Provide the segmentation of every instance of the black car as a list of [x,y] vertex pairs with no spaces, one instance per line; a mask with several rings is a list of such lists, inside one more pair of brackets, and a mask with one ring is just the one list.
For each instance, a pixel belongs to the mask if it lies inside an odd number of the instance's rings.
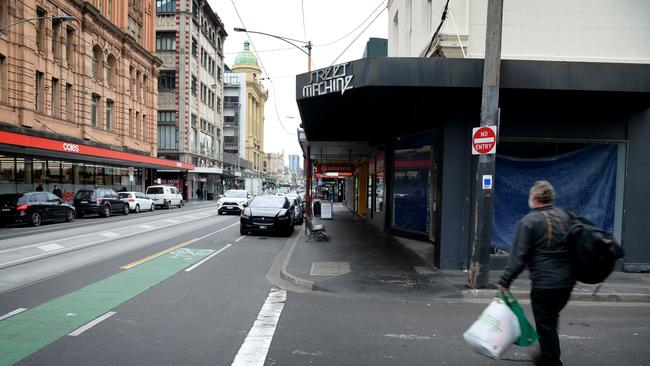
[[130,211],[128,202],[122,201],[118,195],[113,189],[101,188],[97,188],[93,190],[79,190],[76,195],[74,201],[74,205],[76,209],[78,217],[82,217],[87,214],[98,214],[102,217],[107,217],[114,213],[120,213],[124,215],[128,215]]
[[70,205],[54,194],[47,192],[30,192],[21,194],[4,194],[0,195],[0,220],[3,223],[9,223],[18,221],[28,223],[33,226],[38,226],[47,221],[73,221],[75,218],[75,208]]
[[241,215],[240,235],[245,235],[249,232],[253,231],[262,232],[278,232],[287,235],[292,235],[294,228],[294,207],[286,197],[268,195],[264,196],[257,196],[251,199],[245,207]]

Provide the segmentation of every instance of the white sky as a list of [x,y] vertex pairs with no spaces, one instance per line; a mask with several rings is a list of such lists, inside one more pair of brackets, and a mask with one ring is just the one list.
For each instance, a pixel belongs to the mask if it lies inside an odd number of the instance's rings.
[[[243,43],[247,38],[247,34],[233,31],[234,27],[245,27],[249,30],[258,31],[301,40],[310,40],[314,45],[312,52],[313,70],[330,66],[336,58],[369,23],[383,10],[374,22],[335,63],[339,63],[362,58],[366,42],[371,37],[387,38],[387,14],[383,0],[304,0],[305,28],[303,32],[302,0],[209,0],[210,5],[222,20],[229,35],[226,40],[224,48],[226,65],[232,66],[236,54],[243,49]],[[295,131],[301,122],[295,98],[295,75],[307,72],[307,56],[287,43],[268,36],[249,34],[253,46],[258,52],[258,57],[268,73],[263,73],[263,77],[271,77],[273,84],[268,80],[262,81],[269,92],[269,98],[265,106],[265,137],[264,148],[265,152],[285,152],[285,166],[288,154],[301,154]],[[362,23],[381,3],[381,7],[355,32],[330,46],[318,46],[332,42],[344,36]],[[238,18],[233,2],[239,12],[244,24]]]

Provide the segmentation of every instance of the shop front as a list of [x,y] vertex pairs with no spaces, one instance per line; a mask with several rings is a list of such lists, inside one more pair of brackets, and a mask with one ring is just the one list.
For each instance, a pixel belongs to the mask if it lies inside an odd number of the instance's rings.
[[0,131],[0,193],[8,193],[27,192],[37,190],[52,191],[55,185],[60,188],[66,201],[72,201],[76,191],[100,186],[111,188],[117,191],[124,190],[144,191],[146,187],[155,183],[156,170],[172,167],[179,169],[191,169],[193,165],[86,145],[77,143],[32,136],[10,132]]
[[[434,263],[441,268],[458,269],[467,267],[473,225],[473,203],[477,158],[471,154],[471,130],[479,124],[483,63],[480,59],[407,58],[367,58],[297,76],[297,100],[304,129],[303,152],[311,151],[310,160],[352,161],[356,167],[354,175],[346,180],[346,204],[374,225],[392,234],[428,242],[434,246]],[[650,172],[646,163],[650,148],[650,65],[579,63],[504,60],[502,64],[496,171],[493,186],[495,213],[492,233],[493,263],[496,268],[508,254],[517,220],[527,212],[527,193],[534,180],[546,179],[555,185],[558,192],[557,203],[593,220],[620,240],[627,253],[622,269],[634,271],[650,269],[650,250],[645,244],[650,238],[641,221],[650,202]],[[358,149],[362,141],[367,149]]]

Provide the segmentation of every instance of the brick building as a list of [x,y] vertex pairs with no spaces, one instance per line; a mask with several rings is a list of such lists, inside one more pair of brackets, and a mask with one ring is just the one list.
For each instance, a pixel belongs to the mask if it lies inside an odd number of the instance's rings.
[[128,187],[139,190],[154,180],[154,169],[181,165],[189,170],[192,166],[155,158],[157,153],[156,122],[158,68],[162,62],[152,54],[155,44],[155,9],[152,1],[114,1],[40,0],[4,1],[0,2],[0,130],[0,192],[28,191],[40,183],[50,190],[57,183],[67,192],[73,192],[85,186],[101,185],[116,188]]

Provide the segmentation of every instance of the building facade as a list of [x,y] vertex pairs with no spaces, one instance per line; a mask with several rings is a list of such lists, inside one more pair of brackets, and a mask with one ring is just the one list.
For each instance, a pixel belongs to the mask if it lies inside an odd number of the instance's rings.
[[262,71],[258,63],[256,56],[250,50],[250,43],[246,40],[243,52],[239,53],[235,59],[232,69],[232,73],[244,73],[246,76],[246,99],[245,103],[246,109],[246,159],[252,163],[252,169],[258,172],[262,170],[262,166],[264,149],[264,105],[268,97],[268,93],[259,79]]
[[195,165],[195,169],[186,174],[176,171],[166,171],[159,173],[166,183],[175,185],[184,191],[187,197],[198,199],[213,197],[223,192],[222,180],[223,166],[223,79],[224,69],[223,46],[227,33],[222,22],[206,0],[157,0],[156,4],[157,26],[155,43],[157,56],[163,60],[158,81],[159,96],[157,117],[158,143],[159,155]]
[[295,154],[291,154],[288,156],[289,160],[289,169],[291,172],[295,174],[299,174],[301,169],[300,168],[300,162],[301,158],[300,155]]
[[272,186],[275,187],[281,186],[287,183],[285,178],[284,153],[265,153],[264,158],[262,171],[265,176],[265,185],[268,187]]
[[[650,63],[650,43],[647,36],[650,32],[650,2],[631,0],[596,0],[585,2],[556,0],[540,1],[530,0],[504,1],[502,41],[502,59],[601,62]],[[389,3],[389,24],[388,55],[395,57],[428,57],[433,56],[452,57],[483,58],[485,45],[485,33],[488,1],[451,0],[443,1],[396,0]],[[441,16],[448,3],[447,15],[437,35],[433,35],[441,21]]]
[[[141,189],[154,180],[152,168],[178,167],[176,162],[156,159],[157,147],[155,116],[157,101],[156,87],[160,60],[154,56],[155,10],[151,2],[134,1],[122,2],[117,1],[27,0],[26,1],[1,1],[0,19],[3,29],[0,33],[0,152],[2,159],[0,190],[4,192],[31,190],[40,183],[48,190],[56,183],[69,193],[86,186],[102,185],[117,188],[129,187]],[[191,166],[180,164],[180,169]]]
[[[345,180],[345,204],[378,228],[393,234],[431,243],[431,262],[444,269],[468,268],[475,224],[475,198],[479,189],[490,190],[494,205],[491,239],[491,269],[505,265],[518,220],[528,212],[527,194],[535,180],[548,180],[557,188],[557,205],[571,209],[615,236],[627,253],[616,268],[628,271],[647,271],[650,267],[650,251],[645,243],[650,239],[644,225],[649,202],[647,155],[650,136],[650,53],[648,38],[640,35],[650,33],[650,6],[647,2],[602,0],[590,2],[527,1],[505,2],[499,100],[500,116],[497,130],[495,175],[477,183],[477,157],[472,154],[473,130],[480,121],[486,10],[487,1],[449,0],[449,11],[439,33],[434,35],[447,2],[396,0],[390,4],[389,57],[369,57],[297,76],[296,94],[304,128],[303,151],[315,162],[352,164],[353,174]],[[333,75],[327,80],[318,79],[318,75]]]

